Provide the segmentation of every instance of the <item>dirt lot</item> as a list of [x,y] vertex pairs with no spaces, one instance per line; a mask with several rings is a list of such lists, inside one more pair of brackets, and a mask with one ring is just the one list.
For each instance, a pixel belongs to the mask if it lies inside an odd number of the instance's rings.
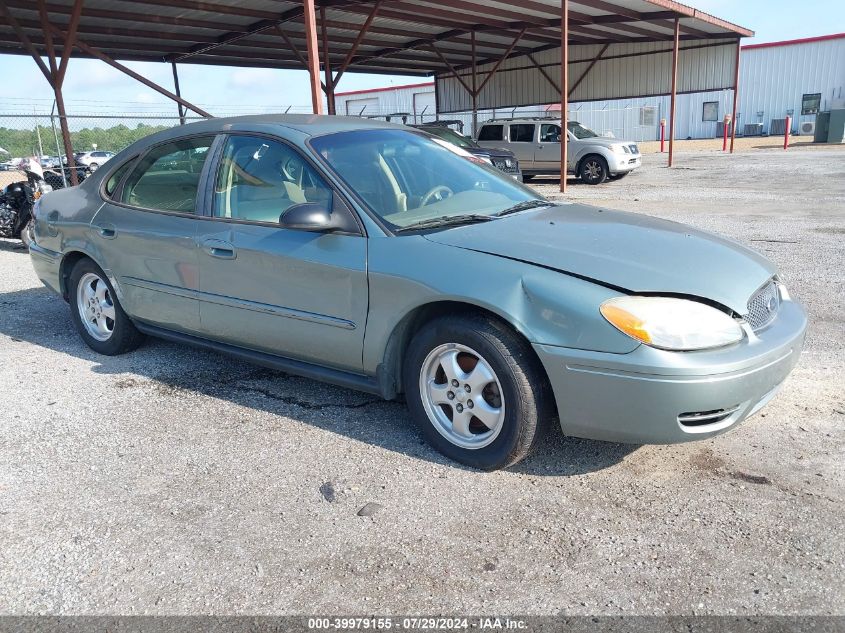
[[[552,614],[845,614],[845,543],[842,538],[845,345],[845,154],[838,148],[798,148],[789,152],[766,150],[731,157],[712,152],[679,153],[678,168],[668,171],[659,156],[647,155],[642,169],[624,180],[596,187],[573,184],[568,198],[671,218],[734,237],[766,253],[779,264],[789,288],[810,309],[811,327],[803,359],[777,398],[760,415],[719,438],[681,446],[637,447],[554,437],[537,456],[509,471],[483,474],[447,462],[423,443],[402,405],[243,364],[212,354],[152,340],[132,355],[109,359],[89,352],[71,328],[68,306],[39,286],[25,252],[10,241],[0,242],[0,582],[0,613],[493,613]],[[379,504],[371,517],[356,515],[368,503]],[[539,188],[553,194],[557,184],[539,182]]]

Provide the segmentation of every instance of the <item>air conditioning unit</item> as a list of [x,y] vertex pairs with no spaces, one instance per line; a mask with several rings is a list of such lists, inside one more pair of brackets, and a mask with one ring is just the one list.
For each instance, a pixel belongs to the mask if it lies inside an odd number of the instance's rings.
[[781,136],[785,134],[786,130],[786,118],[781,118],[779,119],[771,119],[769,130],[769,134],[775,136]]
[[814,121],[805,121],[800,124],[800,132],[799,130],[800,135],[810,135],[810,136],[814,135],[816,122]]

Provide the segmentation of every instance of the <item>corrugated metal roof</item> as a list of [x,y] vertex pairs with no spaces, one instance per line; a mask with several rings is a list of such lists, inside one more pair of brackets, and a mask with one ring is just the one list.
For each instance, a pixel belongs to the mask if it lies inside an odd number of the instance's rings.
[[[471,34],[475,33],[477,58],[482,62],[499,57],[507,51],[517,33],[526,29],[511,54],[523,55],[559,45],[561,0],[390,0],[317,0],[317,6],[325,9],[330,62],[335,68],[341,65],[375,4],[379,4],[377,12],[352,61],[349,71],[428,75],[467,65],[472,58]],[[85,0],[78,32],[78,39],[112,57],[121,59],[282,68],[303,68],[300,58],[305,49],[301,1],[244,0],[236,4],[215,0]],[[672,0],[570,0],[571,43],[575,45],[658,42],[671,39],[674,18],[679,17],[684,40],[750,36],[753,32]],[[40,54],[47,52],[37,4],[31,0],[2,0],[0,15],[0,53],[26,54],[12,24],[17,22]],[[60,29],[67,29],[74,0],[45,0],[50,22]],[[287,44],[277,30],[282,29],[294,47]]]

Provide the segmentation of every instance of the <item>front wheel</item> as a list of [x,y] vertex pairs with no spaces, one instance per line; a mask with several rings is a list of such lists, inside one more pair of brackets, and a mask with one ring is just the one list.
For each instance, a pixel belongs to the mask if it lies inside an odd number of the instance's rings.
[[582,161],[579,172],[580,178],[586,183],[590,185],[596,185],[604,183],[608,176],[608,166],[606,161],[603,157],[596,155],[592,155],[587,157]]
[[451,459],[479,469],[494,470],[512,465],[526,457],[539,442],[552,416],[544,374],[527,343],[506,325],[490,317],[479,316],[443,317],[428,324],[414,336],[405,359],[403,372],[405,395],[412,415],[430,444]]
[[96,352],[106,355],[117,355],[136,349],[143,341],[144,336],[137,329],[123,310],[107,277],[97,265],[89,259],[81,259],[73,268],[69,281],[69,289],[72,319],[77,330],[86,344]]

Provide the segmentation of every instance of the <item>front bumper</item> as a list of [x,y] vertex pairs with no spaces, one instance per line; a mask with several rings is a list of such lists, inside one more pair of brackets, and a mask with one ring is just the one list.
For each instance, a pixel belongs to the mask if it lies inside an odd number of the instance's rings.
[[620,154],[622,155],[614,155],[614,159],[609,162],[609,170],[612,175],[616,175],[622,173],[627,173],[641,166],[641,155]]
[[726,431],[756,412],[771,399],[797,362],[803,345],[807,322],[803,307],[792,301],[783,301],[777,319],[756,334],[747,327],[745,340],[727,348],[696,352],[669,352],[642,345],[629,354],[610,354],[535,344],[534,348],[547,371],[555,396],[562,429],[565,434],[584,438],[631,443],[664,444],[702,439]]

